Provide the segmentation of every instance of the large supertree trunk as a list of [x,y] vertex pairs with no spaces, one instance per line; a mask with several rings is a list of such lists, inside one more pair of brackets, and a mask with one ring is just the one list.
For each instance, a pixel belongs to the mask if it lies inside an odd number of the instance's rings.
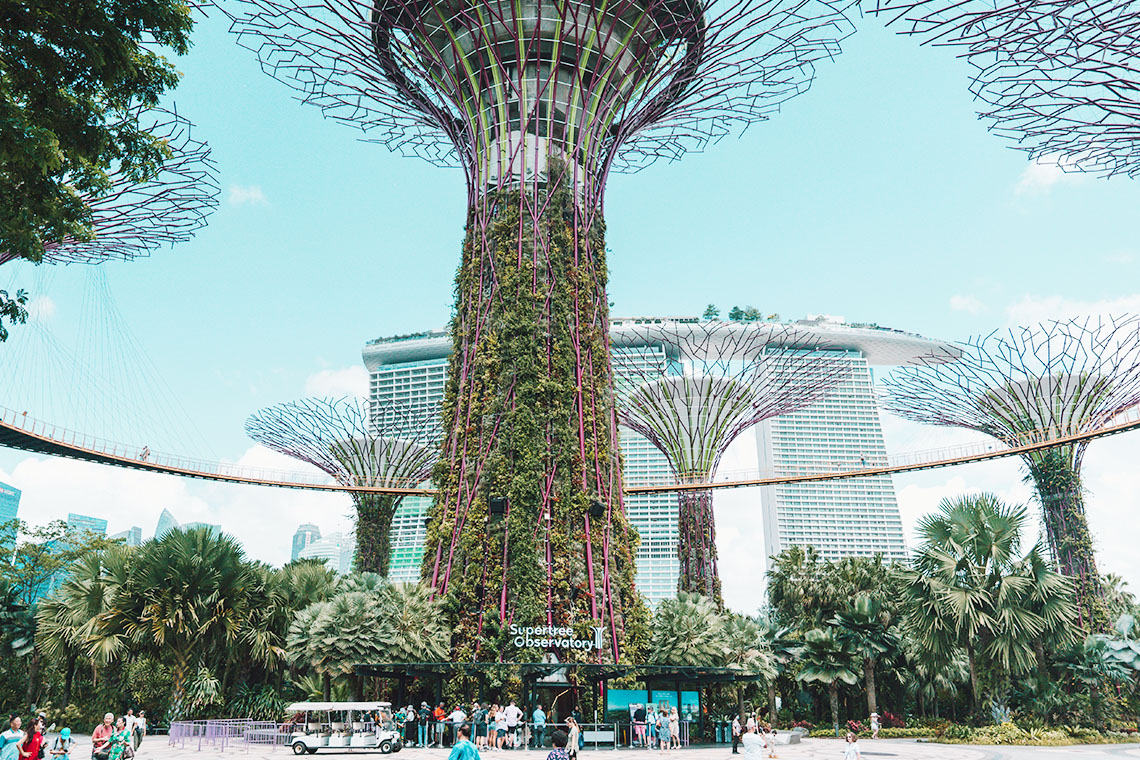
[[679,498],[678,547],[679,569],[678,590],[695,593],[714,599],[719,608],[723,608],[721,585],[717,565],[717,551],[715,539],[715,523],[711,490],[681,491]]
[[[647,614],[633,583],[635,536],[623,511],[621,471],[608,344],[604,226],[600,218],[587,220],[567,188],[504,190],[485,195],[470,212],[452,325],[454,345],[444,403],[442,456],[434,477],[438,492],[428,528],[423,576],[438,592],[454,599],[459,614],[453,633],[454,657],[463,661],[512,652],[509,624],[573,626],[578,635],[592,637],[591,626],[603,627],[604,651],[561,658],[612,661],[634,657],[647,644]],[[489,514],[491,498],[506,514]]]
[[1072,578],[1075,587],[1080,627],[1087,632],[1105,632],[1110,624],[1104,600],[1104,588],[1097,569],[1091,533],[1089,529],[1084,505],[1083,490],[1079,470],[1079,454],[1074,454],[1070,447],[1061,447],[1038,454],[1029,463],[1029,471],[1042,507],[1042,519],[1049,547],[1061,573]]
[[361,493],[354,496],[356,512],[354,571],[359,572],[372,572],[387,577],[389,570],[391,551],[391,528],[395,512],[401,497],[397,496]]

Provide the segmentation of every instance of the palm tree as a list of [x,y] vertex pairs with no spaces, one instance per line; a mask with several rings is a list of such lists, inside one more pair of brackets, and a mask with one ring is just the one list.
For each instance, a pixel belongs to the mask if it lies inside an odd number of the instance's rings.
[[1100,691],[1105,685],[1125,683],[1130,679],[1131,672],[1125,664],[1114,657],[1104,636],[1091,635],[1061,658],[1061,664],[1073,677],[1089,689],[1090,704],[1093,723],[1096,728],[1102,729]]
[[805,634],[800,660],[803,666],[796,679],[806,683],[816,682],[826,684],[828,691],[835,736],[839,737],[839,719],[838,686],[840,682],[852,685],[858,681],[857,670],[858,666],[857,655],[843,644],[836,635],[834,629],[829,627],[825,629],[815,628]]
[[939,699],[941,695],[956,693],[960,686],[968,680],[968,664],[962,650],[956,648],[950,657],[933,654],[930,650],[917,646],[913,639],[907,637],[902,640],[906,667],[900,673],[907,691],[917,698],[920,715],[927,716],[929,703],[934,702],[934,717],[939,717]]
[[724,663],[727,653],[724,635],[724,619],[713,599],[693,593],[681,591],[675,598],[661,602],[653,618],[650,661],[654,663],[682,666],[718,666]]
[[770,617],[762,616],[759,621],[760,637],[767,651],[771,653],[771,664],[775,674],[766,682],[770,724],[775,725],[777,720],[777,711],[776,704],[778,678],[787,672],[799,655],[801,643],[792,637],[793,630],[789,627],[781,627],[774,624]]
[[214,533],[205,527],[187,530],[171,530],[160,538],[146,543],[138,549],[128,578],[100,623],[107,633],[124,635],[133,642],[171,660],[172,680],[171,719],[177,719],[182,713],[188,677],[207,653],[236,644],[246,619],[250,605],[249,590],[255,581],[252,569],[243,559],[243,551],[232,538]]
[[[728,613],[725,619],[723,635],[726,652],[725,665],[729,668],[760,676],[768,683],[773,682],[777,674],[774,657],[763,641],[761,627],[756,620],[734,613]],[[739,716],[744,720],[743,686],[742,682],[735,682],[735,688]]]
[[971,707],[976,713],[980,704],[979,655],[1006,677],[1028,671],[1038,662],[1036,643],[1052,632],[1063,631],[1076,617],[1071,583],[1048,566],[1038,546],[1019,557],[1021,535],[1028,519],[1024,506],[1006,506],[990,493],[943,500],[937,512],[920,520],[918,532],[923,540],[909,567],[901,571],[906,626],[919,647],[936,657],[949,658],[959,646],[966,652],[970,676]]
[[436,602],[432,599],[430,589],[422,584],[398,584],[391,587],[384,600],[385,607],[384,628],[376,634],[382,643],[381,659],[376,662],[433,662],[445,660],[450,644],[450,630]]
[[831,620],[840,643],[861,657],[863,668],[869,713],[877,713],[875,665],[879,658],[897,652],[902,644],[897,632],[891,625],[890,615],[883,608],[881,602],[867,594],[857,595],[851,604]]

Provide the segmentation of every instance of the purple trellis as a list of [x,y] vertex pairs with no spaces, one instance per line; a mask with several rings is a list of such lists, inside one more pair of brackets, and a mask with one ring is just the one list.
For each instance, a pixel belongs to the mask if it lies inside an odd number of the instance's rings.
[[[896,371],[885,383],[888,393],[887,410],[917,422],[977,430],[1011,445],[1050,440],[1103,428],[1124,412],[1140,404],[1140,317],[1089,318],[1058,321],[975,337],[960,345],[961,355],[955,362],[941,363],[926,357]],[[1095,626],[1106,624],[1096,605],[1102,591],[1085,514],[1080,472],[1086,441],[1027,454],[1023,458],[1040,499],[1048,544],[1062,572],[1076,579],[1083,624]]]
[[[850,373],[850,362],[833,351],[810,330],[784,324],[707,321],[631,325],[616,329],[611,336],[618,375],[619,416],[623,425],[645,437],[665,455],[681,483],[710,482],[725,451],[742,432],[767,419],[797,411],[817,402]],[[711,490],[683,491],[679,496],[678,589],[709,596],[722,603],[717,561]]]

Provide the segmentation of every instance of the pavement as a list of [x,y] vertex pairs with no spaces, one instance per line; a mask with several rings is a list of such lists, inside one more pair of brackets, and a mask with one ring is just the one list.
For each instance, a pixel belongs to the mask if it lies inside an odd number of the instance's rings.
[[[1068,760],[1140,760],[1140,744],[1095,745],[1064,747],[1008,747],[951,745],[923,743],[908,739],[885,739],[876,741],[865,738],[858,742],[865,760]],[[166,736],[148,736],[138,752],[137,760],[202,760],[230,756],[237,760],[292,760],[293,754],[289,747],[248,746],[238,741],[223,748],[189,741],[182,747],[169,745]],[[734,757],[726,744],[679,749],[663,753],[653,750],[631,749],[587,749],[579,753],[580,760],[743,760],[743,753]],[[844,752],[843,742],[837,740],[804,738],[801,743],[778,747],[778,760],[842,760]],[[450,750],[406,748],[386,760],[447,760]],[[545,750],[482,752],[482,760],[545,760]],[[332,755],[339,760],[379,760],[380,752],[360,750],[320,750],[313,760]],[[86,742],[79,736],[77,751],[72,753],[73,760],[87,760]]]

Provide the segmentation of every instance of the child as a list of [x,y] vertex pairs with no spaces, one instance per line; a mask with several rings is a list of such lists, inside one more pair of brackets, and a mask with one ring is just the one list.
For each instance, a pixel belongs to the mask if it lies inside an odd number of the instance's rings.
[[846,738],[844,760],[861,760],[861,751],[857,742],[858,736],[852,732],[848,732]]
[[51,750],[51,755],[54,760],[70,760],[69,754],[74,742],[71,736],[70,728],[64,727],[53,743]]

